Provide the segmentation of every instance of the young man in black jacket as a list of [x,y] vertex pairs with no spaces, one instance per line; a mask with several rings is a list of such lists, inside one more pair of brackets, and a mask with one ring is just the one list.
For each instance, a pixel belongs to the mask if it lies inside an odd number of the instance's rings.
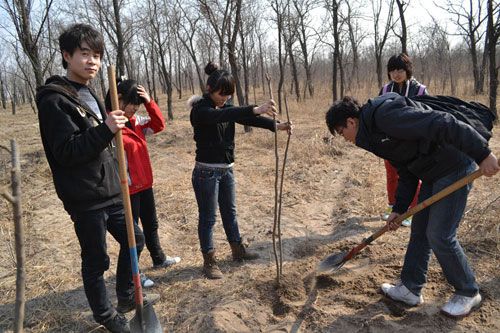
[[[107,116],[100,100],[89,86],[89,81],[96,76],[100,68],[104,45],[102,36],[90,26],[82,24],[75,24],[63,32],[59,38],[63,67],[67,70],[66,77],[54,76],[48,79],[45,85],[38,89],[36,98],[41,136],[46,156],[52,172],[55,189],[65,208],[71,217],[81,247],[82,275],[85,292],[95,320],[112,332],[130,332],[128,320],[118,312],[127,312],[134,308],[134,293],[131,266],[117,164],[112,141],[115,133],[125,126],[127,119],[121,110],[110,112]],[[117,310],[113,307],[108,297],[103,275],[109,267],[109,259],[106,248],[106,230],[121,244],[116,275],[116,290],[118,301]],[[138,254],[143,249],[144,237],[140,229],[135,224],[135,233]],[[158,298],[156,294],[146,299],[146,303]]]
[[[335,103],[326,114],[327,126],[332,134],[338,133],[348,141],[391,162],[398,170],[399,180],[393,212],[387,222],[394,231],[400,226],[393,222],[398,216],[406,211],[411,202],[420,179],[422,183],[418,201],[421,202],[473,171],[477,163],[485,176],[492,176],[500,170],[497,159],[488,148],[488,142],[471,126],[444,112],[435,111],[395,93],[390,93],[368,101],[363,107],[351,97],[347,97]],[[456,233],[465,208],[467,197],[472,185],[470,184],[414,215],[411,227],[411,234],[399,282],[395,285],[386,283],[382,284],[382,291],[391,298],[413,306],[423,303],[421,291],[425,283],[428,266],[432,250],[437,258],[447,280],[455,289],[455,293],[442,309],[445,314],[452,316],[464,316],[480,304],[481,298],[474,274],[456,237]]]

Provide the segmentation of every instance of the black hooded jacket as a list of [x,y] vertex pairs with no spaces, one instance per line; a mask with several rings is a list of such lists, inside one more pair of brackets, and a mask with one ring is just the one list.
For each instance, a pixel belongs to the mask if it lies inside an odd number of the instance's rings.
[[395,93],[389,93],[370,100],[361,108],[358,132],[356,138],[356,145],[364,149],[372,152],[376,155],[389,161],[398,169],[399,179],[395,205],[392,210],[400,214],[406,211],[413,198],[419,179],[425,182],[432,182],[450,173],[464,164],[464,153],[478,163],[484,160],[490,153],[487,142],[474,128],[445,112],[427,109],[422,105]]
[[272,119],[255,115],[253,111],[254,106],[248,106],[236,107],[227,102],[222,108],[216,108],[214,103],[207,93],[203,97],[193,96],[188,103],[191,107],[190,120],[194,130],[194,139],[196,143],[196,161],[207,163],[222,163],[229,164],[234,162],[234,150],[235,122],[244,125],[259,127],[274,131],[274,122]]
[[[79,212],[97,209],[121,202],[119,178],[117,164],[111,143],[114,135],[105,123],[100,121],[87,106],[80,101],[77,90],[67,78],[59,76],[53,76],[47,80],[45,85],[38,88],[36,97],[41,137],[47,159],[52,172],[56,192],[69,213]],[[94,92],[90,90],[98,102],[103,119],[107,119],[104,109]]]

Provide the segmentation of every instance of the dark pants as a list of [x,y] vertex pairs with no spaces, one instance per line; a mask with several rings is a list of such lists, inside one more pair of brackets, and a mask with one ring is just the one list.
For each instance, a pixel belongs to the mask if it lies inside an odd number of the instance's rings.
[[133,216],[136,225],[140,219],[143,229],[146,246],[150,253],[154,265],[162,264],[166,258],[160,244],[158,233],[158,221],[156,211],[153,189],[151,188],[134,194],[130,196]]
[[[104,272],[109,269],[110,260],[107,254],[106,231],[110,233],[120,245],[120,249],[116,275],[116,293],[118,299],[129,299],[133,297],[134,289],[132,278],[132,273],[123,205],[119,204],[92,211],[71,214],[77,236],[81,247],[82,275],[85,292],[95,320],[100,323],[110,319],[115,311],[108,297],[103,276]],[[137,252],[140,253],[144,245],[144,237],[142,231],[135,225],[135,235]]]
[[241,240],[236,215],[235,181],[232,168],[213,168],[196,165],[192,174],[192,182],[198,205],[199,214],[198,233],[202,252],[207,253],[214,248],[212,236],[213,234],[213,227],[216,221],[216,212],[219,205],[221,218],[228,242],[240,242]]
[[[456,294],[471,297],[476,295],[479,291],[474,274],[460,245],[456,235],[467,201],[467,196],[473,184],[469,184],[456,191],[425,209],[414,215],[412,220],[410,240],[407,250],[401,275],[401,280],[406,287],[416,295],[420,295],[423,287],[426,282],[427,272],[432,250],[438,260],[444,275],[449,283],[454,287]],[[465,167],[460,167],[452,173],[432,183],[423,182],[420,190],[419,203],[474,171],[475,165],[469,158]]]

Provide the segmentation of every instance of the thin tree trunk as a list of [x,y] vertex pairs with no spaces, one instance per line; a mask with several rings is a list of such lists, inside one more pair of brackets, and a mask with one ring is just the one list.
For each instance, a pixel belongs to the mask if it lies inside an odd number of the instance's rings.
[[2,108],[5,109],[6,109],[7,104],[7,100],[6,95],[4,82],[2,76],[1,72],[0,74],[0,96],[2,104]]
[[113,7],[115,24],[117,43],[117,65],[116,65],[118,72],[118,76],[121,76],[125,74],[125,55],[124,40],[122,28],[121,23],[120,11],[120,7],[119,0],[113,0]]
[[266,87],[265,78],[264,58],[264,56],[262,48],[262,39],[261,35],[258,35],[259,53],[260,66],[261,74],[261,78],[263,94],[265,97],[266,93],[266,90],[265,85]]
[[496,65],[496,47],[498,40],[500,32],[498,26],[499,22],[494,22],[493,14],[494,16],[493,7],[493,0],[488,0],[487,5],[488,17],[487,26],[487,30],[489,41],[488,53],[489,55],[489,102],[491,111],[494,113],[498,120],[498,112],[496,104],[497,102],[498,76],[498,69]]
[[401,0],[396,0],[397,5],[401,22],[401,29],[402,31],[401,36],[398,36],[401,42],[402,52],[406,54],[407,54],[407,30],[405,18],[404,13],[404,7],[405,3]]

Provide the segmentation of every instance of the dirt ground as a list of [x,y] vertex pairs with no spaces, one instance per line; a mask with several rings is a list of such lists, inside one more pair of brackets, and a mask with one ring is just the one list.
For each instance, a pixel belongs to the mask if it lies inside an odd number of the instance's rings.
[[[262,256],[258,261],[235,264],[230,259],[230,250],[219,218],[214,236],[225,279],[217,281],[206,280],[201,273],[202,260],[197,235],[197,207],[191,185],[191,173],[194,162],[194,146],[188,112],[181,101],[176,103],[176,119],[168,124],[166,130],[151,139],[149,145],[155,176],[155,192],[160,223],[161,242],[167,255],[181,255],[182,261],[173,267],[155,271],[146,249],[140,260],[141,269],[156,283],[151,291],[161,294],[161,301],[154,306],[165,331],[174,332],[500,332],[500,176],[477,180],[469,199],[466,215],[460,229],[460,240],[474,268],[484,299],[482,307],[467,318],[456,320],[441,315],[439,309],[452,293],[435,259],[431,263],[423,306],[409,308],[389,300],[379,293],[380,283],[397,280],[410,230],[406,228],[384,235],[333,275],[316,277],[316,266],[327,254],[349,249],[384,225],[379,216],[385,208],[385,170],[381,159],[329,135],[324,124],[324,114],[329,104],[325,101],[305,104],[290,103],[291,117],[296,125],[289,152],[283,195],[282,222],[283,274],[280,288],[276,288],[276,268],[272,246],[274,194],[274,133],[258,129],[247,135],[238,127],[235,167],[239,225],[246,242]],[[16,117],[0,109],[0,145],[9,145],[9,138],[16,137],[22,153],[24,222],[26,229],[27,278],[25,327],[27,332],[105,332],[92,319],[82,287],[80,268],[79,246],[70,219],[56,195],[41,144],[36,115],[26,107]],[[12,209],[3,198],[0,202],[0,332],[12,331],[16,279]],[[117,252],[116,242],[110,236],[108,243],[112,267],[105,275],[113,303]],[[8,155],[0,149],[0,189],[8,184]],[[498,157],[500,153],[499,128],[490,143]],[[286,136],[280,133],[280,154],[282,158]]]

